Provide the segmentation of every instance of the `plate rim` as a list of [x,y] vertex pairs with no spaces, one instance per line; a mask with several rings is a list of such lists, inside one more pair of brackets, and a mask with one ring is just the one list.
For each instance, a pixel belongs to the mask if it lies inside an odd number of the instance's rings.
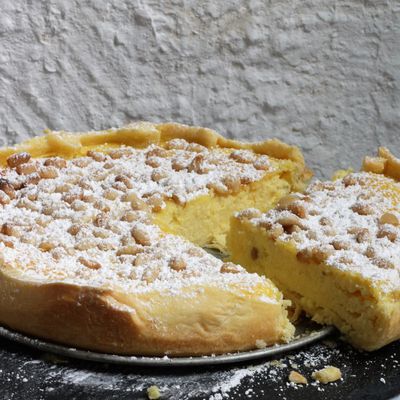
[[16,331],[4,326],[0,326],[0,336],[18,343],[43,351],[74,359],[97,362],[124,365],[128,365],[146,367],[162,367],[171,366],[175,367],[192,366],[220,365],[255,360],[285,353],[305,346],[330,336],[336,329],[331,326],[323,326],[318,330],[313,331],[309,334],[298,338],[288,343],[266,347],[266,348],[212,356],[172,357],[129,356],[97,352],[93,351],[76,348],[48,341]]

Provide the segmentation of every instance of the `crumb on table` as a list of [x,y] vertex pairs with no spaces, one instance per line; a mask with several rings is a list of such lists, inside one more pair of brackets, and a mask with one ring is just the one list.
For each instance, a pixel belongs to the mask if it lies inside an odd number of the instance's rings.
[[159,388],[157,386],[153,385],[154,386],[150,386],[147,390],[147,395],[149,400],[156,400],[160,398],[161,396]]
[[296,384],[308,384],[307,378],[303,376],[303,375],[296,371],[291,371],[289,375],[289,381]]
[[312,372],[312,378],[324,384],[330,383],[339,380],[342,376],[341,371],[339,368],[332,366],[327,366],[322,369],[317,371]]

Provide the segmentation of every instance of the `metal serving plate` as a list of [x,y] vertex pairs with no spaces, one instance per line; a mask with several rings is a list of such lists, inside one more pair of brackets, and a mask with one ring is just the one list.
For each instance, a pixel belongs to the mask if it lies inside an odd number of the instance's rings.
[[0,335],[13,341],[47,352],[54,353],[58,355],[97,362],[119,364],[137,366],[160,367],[167,366],[188,366],[215,365],[254,360],[271,356],[279,355],[305,346],[322,339],[333,333],[334,327],[322,327],[309,321],[303,321],[296,329],[296,338],[291,342],[286,344],[270,346],[263,349],[212,356],[190,357],[147,357],[125,356],[103,353],[94,352],[80,349],[72,348],[62,345],[46,341],[20,333],[4,327],[0,327]]

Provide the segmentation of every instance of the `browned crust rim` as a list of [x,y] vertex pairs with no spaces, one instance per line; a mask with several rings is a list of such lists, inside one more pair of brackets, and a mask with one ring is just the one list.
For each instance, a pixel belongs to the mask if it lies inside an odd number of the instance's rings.
[[211,148],[215,147],[237,149],[245,149],[280,160],[289,160],[298,165],[299,175],[305,182],[312,177],[312,173],[305,165],[304,157],[298,147],[289,145],[277,139],[273,139],[252,143],[246,143],[226,138],[211,129],[175,123],[166,123],[156,124],[148,122],[135,122],[120,128],[112,128],[107,130],[71,133],[71,132],[45,130],[46,135],[34,137],[14,146],[0,148],[0,164],[5,165],[7,157],[17,152],[28,152],[34,157],[46,157],[55,155],[70,158],[84,155],[87,149],[104,145],[125,145],[142,148],[152,144],[164,145],[169,140],[179,138]]
[[394,179],[398,181],[400,180],[400,159],[396,157],[385,147],[379,147],[378,149],[377,156],[366,156],[363,161],[362,170],[366,172],[370,172],[378,174],[381,174]]
[[[179,297],[158,297],[157,302],[149,301],[148,295],[127,294],[111,290],[58,282],[43,282],[22,280],[11,271],[0,271],[0,281],[2,292],[0,299],[0,323],[21,331],[61,343],[91,350],[115,354],[123,354],[157,356],[168,354],[172,356],[189,356],[211,354],[221,354],[234,351],[248,350],[254,348],[257,339],[271,338],[269,344],[285,341],[294,329],[284,323],[281,303],[266,303],[255,299],[247,304],[243,303],[237,316],[231,315],[227,322],[225,313],[228,308],[232,314],[236,310],[235,303],[240,300],[240,296],[229,289],[221,293],[217,288],[207,287],[208,294],[199,298],[200,304],[192,303],[188,305]],[[153,312],[165,325],[165,329],[156,327],[152,318]],[[169,314],[162,312],[169,308],[173,311]],[[202,316],[208,309],[208,318]],[[215,301],[209,302],[209,295]],[[185,326],[182,321],[188,321]]]

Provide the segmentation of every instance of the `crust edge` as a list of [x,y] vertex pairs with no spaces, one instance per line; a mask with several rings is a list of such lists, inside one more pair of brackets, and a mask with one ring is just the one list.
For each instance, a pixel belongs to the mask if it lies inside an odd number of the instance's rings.
[[289,145],[277,139],[270,139],[263,141],[251,143],[247,143],[226,138],[213,130],[206,128],[181,124],[172,122],[156,124],[149,122],[141,121],[132,123],[122,127],[105,130],[74,133],[70,132],[45,130],[45,135],[34,137],[13,146],[0,148],[0,164],[5,166],[7,157],[18,152],[29,152],[34,157],[39,157],[56,155],[68,158],[84,155],[86,150],[94,146],[99,146],[107,144],[120,145],[127,145],[139,148],[145,147],[151,144],[157,144],[162,145],[172,139],[181,138],[210,148],[214,147],[240,149],[245,149],[280,160],[289,160],[297,165],[298,175],[296,180],[298,184],[297,190],[304,189],[304,182],[308,182],[314,173],[306,166],[302,153],[298,147]]
[[[272,342],[289,340],[294,330],[293,325],[286,325],[282,315],[283,303],[269,304],[255,298],[251,303],[242,303],[239,314],[227,322],[225,318],[226,309],[236,313],[235,305],[243,296],[231,289],[221,292],[218,288],[207,287],[208,295],[193,304],[189,307],[178,307],[183,299],[176,297],[165,298],[155,292],[145,296],[124,294],[117,291],[57,282],[46,283],[23,280],[11,270],[6,273],[0,271],[0,280],[2,291],[0,298],[0,322],[13,328],[30,334],[81,348],[115,354],[129,354],[153,356],[162,356],[166,354],[173,356],[203,355],[212,353],[217,354],[254,348],[257,339],[271,338]],[[173,335],[167,334],[155,325],[152,316],[159,316],[161,321]],[[177,310],[171,314],[163,313],[167,307]],[[208,304],[208,296],[218,300]],[[205,313],[207,306],[211,306],[212,313]],[[260,312],[245,313],[253,308]],[[152,301],[148,302],[148,296],[152,296]],[[245,329],[237,329],[242,325]]]
[[384,175],[397,181],[400,181],[400,159],[396,157],[392,154],[388,148],[384,147],[379,147],[378,149],[377,156],[366,156],[363,161],[362,170],[366,172],[370,172]]

